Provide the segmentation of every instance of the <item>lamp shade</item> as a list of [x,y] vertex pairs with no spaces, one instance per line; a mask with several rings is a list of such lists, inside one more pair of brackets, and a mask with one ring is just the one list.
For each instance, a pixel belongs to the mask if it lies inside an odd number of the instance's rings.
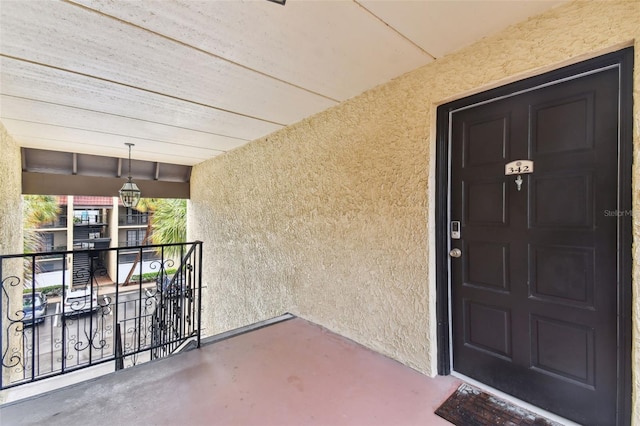
[[131,181],[130,176],[127,181],[119,191],[119,195],[122,202],[124,206],[132,208],[136,207],[140,199],[141,192],[135,183]]

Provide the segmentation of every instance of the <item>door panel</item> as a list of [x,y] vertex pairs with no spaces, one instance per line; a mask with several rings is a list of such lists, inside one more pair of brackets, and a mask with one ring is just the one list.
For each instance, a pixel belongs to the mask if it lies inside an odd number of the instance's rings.
[[[589,170],[576,173],[568,173],[563,171],[558,173],[554,172],[529,177],[531,190],[529,203],[532,221],[531,228],[549,227],[568,228],[578,228],[589,229],[593,228],[593,214],[594,198],[593,177]],[[553,208],[549,208],[549,203],[553,203]]]
[[[605,216],[604,211],[617,209],[619,80],[617,68],[613,68],[451,113],[450,199],[451,220],[461,220],[461,240],[451,240],[451,246],[462,249],[462,256],[450,262],[453,369],[538,406],[584,424],[605,425],[614,423],[616,418],[617,366],[617,222]],[[515,175],[505,176],[505,163],[522,159],[534,160],[534,173],[521,175],[522,183],[519,191]]]
[[578,248],[550,245],[539,247],[530,245],[529,273],[530,297],[538,299],[544,302],[565,304],[571,306],[594,309],[594,284],[593,275],[588,272],[593,271],[595,266],[595,251],[591,248]]
[[[510,282],[508,272],[508,245],[504,244],[489,242],[466,242],[466,262],[464,262],[463,282],[465,286],[471,286],[480,287],[486,290],[491,290],[501,292],[509,292],[510,288],[509,286]],[[491,268],[486,268],[487,263],[494,266]]]

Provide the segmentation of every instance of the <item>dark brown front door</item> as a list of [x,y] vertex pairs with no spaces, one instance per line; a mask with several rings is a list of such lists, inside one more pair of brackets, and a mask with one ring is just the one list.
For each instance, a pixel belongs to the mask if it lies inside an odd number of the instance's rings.
[[[583,424],[606,425],[616,423],[618,348],[618,266],[617,262],[618,220],[619,68],[613,67],[473,106],[452,111],[450,115],[450,221],[460,221],[460,239],[450,238],[450,249],[460,249],[460,257],[450,258],[453,370],[540,407]],[[505,165],[516,160],[533,160],[533,173],[506,175]]]

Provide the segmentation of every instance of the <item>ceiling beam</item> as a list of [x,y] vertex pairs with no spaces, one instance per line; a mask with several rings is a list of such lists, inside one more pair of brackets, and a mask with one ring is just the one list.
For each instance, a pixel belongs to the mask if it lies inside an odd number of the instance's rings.
[[[111,197],[118,196],[118,192],[123,183],[122,179],[90,176],[70,175],[64,175],[48,173],[22,172],[22,194],[49,195],[72,195],[95,196],[106,196]],[[135,182],[139,187],[144,198],[171,198],[188,199],[190,195],[190,184],[186,182],[168,182],[136,179]]]

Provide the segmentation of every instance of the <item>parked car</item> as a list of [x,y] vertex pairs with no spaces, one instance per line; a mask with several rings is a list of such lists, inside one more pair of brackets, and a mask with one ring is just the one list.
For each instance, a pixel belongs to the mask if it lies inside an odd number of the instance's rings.
[[177,277],[167,275],[163,275],[162,277],[157,277],[156,282],[157,290],[162,293],[167,297],[175,297],[182,296],[185,292],[185,280],[180,276],[175,276]]
[[63,311],[64,315],[78,315],[76,314],[91,312],[97,310],[99,307],[97,300],[97,293],[94,289],[93,293],[90,288],[88,287],[78,290],[71,290],[66,292],[64,303],[64,309]]
[[24,316],[23,320],[24,324],[28,326],[32,324],[36,324],[44,322],[45,318],[47,303],[46,295],[40,292],[35,292],[33,293],[27,293],[23,295],[23,308]]

